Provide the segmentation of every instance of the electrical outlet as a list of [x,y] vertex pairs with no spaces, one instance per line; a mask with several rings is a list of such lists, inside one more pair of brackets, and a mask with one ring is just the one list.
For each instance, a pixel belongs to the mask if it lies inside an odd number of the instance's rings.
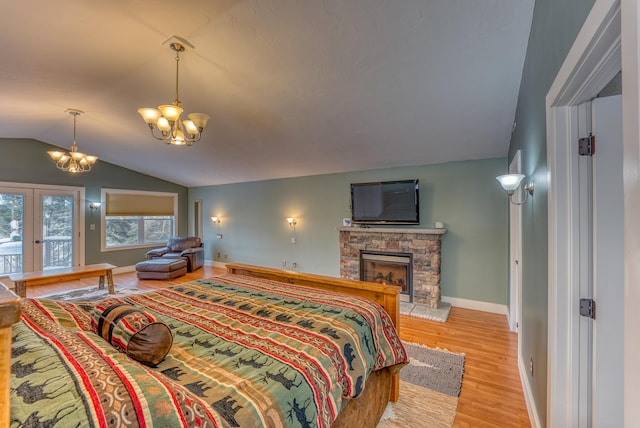
[[94,224],[90,224],[90,230],[92,230],[92,231],[96,229],[96,225]]
[[223,255],[225,262],[228,258],[228,254],[226,253],[224,253],[224,257]]
[[534,363],[532,358],[530,358],[530,362],[529,367],[530,373],[533,378],[534,375]]
[[223,239],[223,235],[220,233],[219,232],[216,236],[217,239]]
[[285,260],[282,261],[282,266],[285,267],[287,266],[287,261]]
[[291,244],[296,244],[296,237],[291,237],[291,241],[290,239]]
[[297,262],[293,261],[295,262],[292,262],[292,268],[295,268],[293,269],[297,268]]
[[216,254],[216,259],[220,259],[221,257],[221,253],[218,251]]

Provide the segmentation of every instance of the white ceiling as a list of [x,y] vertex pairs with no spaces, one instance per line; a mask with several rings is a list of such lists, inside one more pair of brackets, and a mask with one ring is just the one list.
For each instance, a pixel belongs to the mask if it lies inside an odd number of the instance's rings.
[[[297,0],[195,0],[178,2],[165,0],[22,0],[1,2],[0,29],[3,49],[0,64],[0,137],[35,138],[68,149],[72,145],[73,119],[64,109],[73,108],[86,111],[78,120],[78,150],[98,156],[103,160],[187,186],[194,186],[506,156],[511,133],[534,4],[534,0]],[[201,141],[190,147],[170,146],[153,139],[136,109],[170,103],[175,99],[175,54],[163,42],[175,34],[196,46],[180,57],[180,96],[185,112],[204,112],[212,115]]]

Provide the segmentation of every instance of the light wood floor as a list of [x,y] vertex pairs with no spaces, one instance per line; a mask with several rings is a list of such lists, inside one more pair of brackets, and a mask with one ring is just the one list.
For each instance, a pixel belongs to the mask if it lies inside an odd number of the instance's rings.
[[[530,427],[529,421],[517,365],[517,335],[509,331],[506,316],[453,307],[446,324],[408,316],[401,316],[400,325],[400,333],[402,340],[466,354],[464,378],[454,427]],[[114,275],[114,282],[118,288],[139,288],[152,290],[223,272],[224,270],[205,266],[204,268],[171,281],[138,280],[133,272]],[[28,298],[62,292],[73,288],[84,287],[97,284],[97,279],[90,278],[59,284],[29,287],[27,291]]]

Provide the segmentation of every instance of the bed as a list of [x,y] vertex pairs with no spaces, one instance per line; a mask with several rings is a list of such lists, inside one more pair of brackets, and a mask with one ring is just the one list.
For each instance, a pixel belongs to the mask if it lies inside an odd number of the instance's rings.
[[[61,426],[187,426],[220,427],[281,426],[320,427],[375,426],[388,401],[399,398],[398,370],[407,362],[407,355],[397,333],[399,312],[398,287],[229,263],[227,273],[153,292],[95,303],[56,302],[43,299],[18,299],[7,289],[0,291],[0,385],[4,403],[11,402],[10,410],[2,405],[0,426],[28,426],[42,424]],[[106,313],[115,308],[138,308],[171,332],[170,352],[158,361],[143,364],[99,335],[109,330],[100,324]]]

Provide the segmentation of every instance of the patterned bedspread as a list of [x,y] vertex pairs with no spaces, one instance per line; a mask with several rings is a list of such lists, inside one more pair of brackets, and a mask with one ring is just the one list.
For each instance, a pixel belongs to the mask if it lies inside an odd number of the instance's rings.
[[119,300],[140,307],[158,317],[170,327],[175,340],[169,354],[156,368],[148,367],[128,358],[92,331],[90,315],[95,304],[22,299],[23,321],[14,326],[12,352],[11,407],[12,426],[101,427],[122,425],[168,427],[188,426],[219,427],[329,427],[348,397],[357,397],[362,391],[368,375],[372,370],[407,362],[407,355],[389,317],[380,306],[368,300],[264,280],[233,275],[221,275],[210,279],[191,282],[152,293],[135,295]]

